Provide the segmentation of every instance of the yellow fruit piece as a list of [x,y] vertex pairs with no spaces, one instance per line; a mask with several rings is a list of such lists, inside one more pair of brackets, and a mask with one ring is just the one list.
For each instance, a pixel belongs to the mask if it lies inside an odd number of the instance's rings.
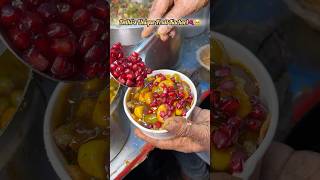
[[79,119],[91,119],[92,117],[93,108],[95,107],[96,101],[92,98],[86,98],[82,100],[81,100],[78,107],[76,112],[75,117]]
[[147,88],[145,88],[141,90],[139,96],[139,101],[141,102],[145,102],[146,101],[145,98],[145,94],[150,90]]
[[21,101],[22,95],[23,95],[23,91],[21,90],[15,90],[10,94],[11,102],[14,106],[18,106]]
[[152,101],[153,100],[152,93],[153,92],[147,92],[144,97],[145,101],[145,103],[149,105]]
[[226,150],[218,150],[214,147],[211,147],[212,151],[211,152],[211,164],[213,165],[213,169],[217,171],[224,171],[228,170],[230,164],[232,151],[230,149]]
[[244,89],[244,82],[241,81],[244,81],[237,77],[235,77],[236,83],[237,83],[237,87],[233,92],[233,96],[237,98],[238,98],[239,102],[240,102],[240,106],[238,112],[237,112],[239,116],[243,118],[248,115],[251,111],[252,107],[250,102],[250,98],[246,93]]
[[90,177],[82,171],[78,165],[67,165],[67,170],[73,180],[85,180],[90,179]]
[[[88,92],[95,92],[95,91],[103,89],[103,87],[106,87],[107,85],[107,84],[106,80],[104,80],[96,78],[96,79],[91,80],[84,83],[83,85],[83,89]],[[112,81],[110,78],[110,83],[111,85],[111,81]]]
[[102,179],[106,179],[106,171],[104,167],[106,162],[106,157],[110,155],[106,153],[108,148],[109,149],[108,145],[105,140],[92,140],[82,145],[81,145],[78,152],[78,163],[81,169],[86,173],[91,176]]
[[212,45],[210,49],[210,54],[212,54],[213,60],[213,62],[217,64],[221,64],[225,61],[227,60],[227,56],[222,43],[220,41],[213,39],[212,41]]
[[10,104],[10,100],[6,97],[0,97],[0,115],[5,111]]
[[107,103],[107,91],[105,90],[100,92],[98,99],[95,105],[95,109],[94,109],[92,117],[93,123],[99,126],[103,127],[107,127],[108,104]]
[[110,81],[110,89],[109,87],[110,93],[110,104],[112,103],[114,99],[117,94],[119,89],[119,85],[114,78],[111,78]]
[[158,107],[157,112],[157,118],[159,121],[163,123],[164,121],[164,120],[160,115],[160,113],[161,111],[166,112],[168,108],[166,104],[162,104]]
[[144,106],[138,106],[136,107],[135,107],[134,111],[134,115],[141,119],[143,116]]
[[0,77],[0,94],[5,95],[6,95],[12,91],[15,85],[14,86],[14,81],[12,79],[11,80],[9,76],[6,77],[2,76],[4,77]]
[[156,82],[160,83],[162,80],[162,79],[163,78],[159,77],[155,79],[153,83],[157,83]]
[[185,90],[183,90],[184,96],[184,98],[188,98],[189,96],[189,91]]
[[175,111],[175,115],[180,116],[182,115],[183,110],[181,109],[176,109]]
[[179,81],[180,81],[180,76],[178,74],[174,74],[173,76],[176,82]]
[[6,109],[2,115],[0,121],[0,129],[3,128],[5,128],[12,118],[16,111],[16,108],[12,107],[11,107],[7,109]]
[[174,83],[169,79],[165,79],[167,80],[162,81],[159,83],[159,87],[162,87],[164,85],[162,84],[166,85],[166,87],[174,86]]

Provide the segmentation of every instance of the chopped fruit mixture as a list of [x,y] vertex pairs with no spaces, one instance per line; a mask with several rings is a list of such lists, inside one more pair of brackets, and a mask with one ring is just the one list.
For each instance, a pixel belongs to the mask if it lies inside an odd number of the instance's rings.
[[28,69],[21,63],[16,59],[16,57],[7,50],[0,56],[0,135],[6,128],[12,119],[18,109],[19,106],[22,101],[23,97],[24,90],[26,87],[28,79]]
[[119,25],[119,21],[120,19],[137,18],[147,18],[149,13],[149,9],[151,6],[151,1],[147,3],[141,3],[130,0],[112,0],[111,3],[111,22],[112,25]]
[[59,79],[73,80],[90,79],[96,77],[106,78],[107,72],[107,62],[109,46],[109,6],[107,1],[103,0],[93,0],[89,1],[81,0],[66,0],[54,1],[32,0],[7,0],[0,4],[0,27],[5,33],[5,38],[15,51],[29,64],[34,68],[52,77]]
[[126,104],[131,113],[131,116],[141,125],[146,128],[156,130],[161,129],[162,125],[167,118],[174,116],[186,116],[186,114],[191,107],[193,103],[194,99],[190,87],[186,82],[182,80],[178,74],[168,75],[158,74],[154,76],[149,76],[146,80],[147,87],[139,87],[130,89],[129,94],[126,101]]
[[144,81],[148,74],[152,73],[152,70],[150,68],[146,67],[144,63],[138,53],[134,52],[128,57],[124,57],[124,55],[122,51],[122,45],[119,43],[115,43],[112,47],[110,51],[110,71],[113,77],[117,79],[122,85],[125,85],[129,87],[140,87],[144,86]]
[[238,173],[243,171],[244,162],[254,153],[258,146],[263,129],[268,127],[263,126],[267,118],[267,110],[259,98],[259,88],[255,79],[248,70],[239,64],[221,62],[215,64],[213,69],[214,73],[214,85],[212,99],[214,111],[213,112],[213,124],[211,137],[213,144],[211,148],[212,152],[212,163],[215,171],[221,171],[233,173]]
[[109,108],[107,96],[109,92],[106,86],[107,80],[94,79],[82,84],[78,83],[69,84],[61,92],[59,102],[60,103],[55,106],[60,108],[54,120],[56,125],[54,128],[53,135],[55,142],[62,153],[66,161],[66,168],[72,179],[80,180],[81,179],[97,179],[106,180],[109,173],[109,141],[109,130],[108,132],[109,124],[108,118],[109,114]]

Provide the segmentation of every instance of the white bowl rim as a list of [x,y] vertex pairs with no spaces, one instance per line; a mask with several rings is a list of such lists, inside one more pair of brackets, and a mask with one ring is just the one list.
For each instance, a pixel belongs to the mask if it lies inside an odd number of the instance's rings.
[[[272,115],[270,118],[270,124],[268,128],[267,132],[264,138],[256,150],[245,162],[244,167],[244,171],[241,173],[234,174],[234,175],[243,179],[247,179],[252,175],[255,168],[258,162],[264,155],[272,141],[275,134],[278,122],[279,114],[279,108],[278,99],[275,87],[273,82],[268,72],[263,65],[254,54],[242,45],[236,41],[220,33],[214,32],[212,32],[213,38],[219,39],[220,40],[224,43],[229,42],[231,45],[231,43],[236,46],[243,51],[244,54],[248,55],[253,62],[258,66],[261,73],[266,79],[272,92],[271,91],[272,97],[269,98],[274,100],[274,103],[271,110],[270,108],[269,110]],[[241,59],[237,59],[237,60],[241,61]]]
[[[71,178],[69,174],[66,169],[65,164],[59,159],[66,160],[64,159],[63,159],[61,151],[60,151],[55,142],[51,131],[52,125],[52,116],[53,110],[56,104],[55,104],[60,93],[63,87],[64,87],[68,84],[61,82],[56,87],[51,96],[46,110],[44,119],[43,132],[44,143],[47,155],[50,162],[57,175],[62,179],[66,179],[71,180]],[[58,153],[54,151],[57,149]]]
[[[188,112],[187,112],[185,117],[188,118],[191,114],[197,102],[197,91],[193,82],[187,76],[180,72],[174,70],[166,69],[158,69],[160,70],[155,70],[150,74],[147,76],[155,75],[160,73],[167,72],[167,74],[179,74],[179,76],[184,78],[186,80],[190,81],[191,83],[192,84],[188,83],[190,87],[191,90],[194,91],[193,97],[194,95],[194,100],[192,105]],[[142,126],[138,123],[131,117],[128,109],[126,106],[126,99],[130,89],[131,91],[131,88],[128,88],[125,93],[123,101],[123,106],[126,114],[129,120],[137,127],[147,132],[157,134],[164,134],[169,132],[166,130],[154,130],[146,128]]]
[[201,59],[201,53],[204,49],[209,48],[210,48],[210,44],[206,44],[202,46],[197,50],[196,55],[197,53],[197,59],[200,65],[206,69],[206,70],[210,71],[210,63],[209,66],[203,63]]

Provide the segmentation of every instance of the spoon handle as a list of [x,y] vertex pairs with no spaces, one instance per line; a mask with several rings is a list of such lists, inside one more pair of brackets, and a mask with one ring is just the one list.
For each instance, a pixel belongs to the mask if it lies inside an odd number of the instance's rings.
[[140,44],[138,44],[134,50],[134,52],[136,52],[140,54],[142,54],[140,53],[152,46],[158,39],[157,35],[155,34],[157,33],[153,33],[153,34],[140,42]]

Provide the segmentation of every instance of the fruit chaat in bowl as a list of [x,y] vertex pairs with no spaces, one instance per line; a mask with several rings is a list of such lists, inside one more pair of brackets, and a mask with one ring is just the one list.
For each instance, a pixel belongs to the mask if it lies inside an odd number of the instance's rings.
[[257,163],[262,157],[272,140],[276,128],[278,117],[278,103],[273,83],[269,75],[260,62],[249,51],[239,44],[224,36],[217,33],[214,33],[219,41],[213,49],[216,53],[213,52],[213,86],[211,98],[211,104],[213,107],[211,129],[211,162],[214,172],[227,172],[241,178],[246,179],[251,175]]
[[175,116],[182,116],[188,118],[195,106],[197,99],[197,92],[195,87],[191,80],[186,76],[179,72],[171,70],[154,70],[145,80],[143,87],[128,88],[125,94],[123,105],[126,113],[131,122],[140,129],[147,135],[159,139],[165,139],[173,136],[161,127],[168,118]]

